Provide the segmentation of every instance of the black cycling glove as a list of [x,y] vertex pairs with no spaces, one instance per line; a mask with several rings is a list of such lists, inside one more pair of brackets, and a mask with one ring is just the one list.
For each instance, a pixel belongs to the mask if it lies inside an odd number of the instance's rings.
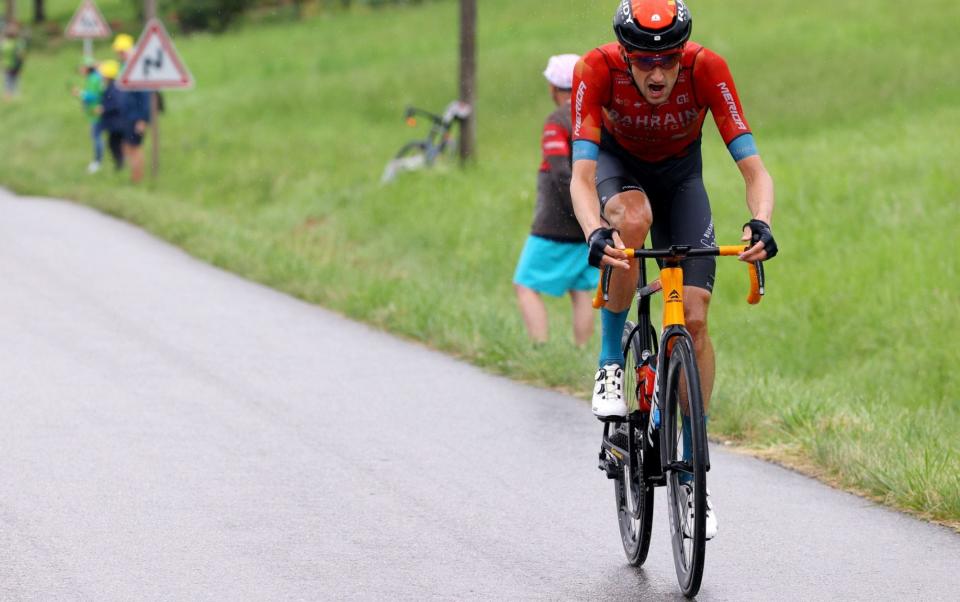
[[587,243],[589,247],[589,264],[594,267],[600,268],[602,259],[605,254],[605,250],[606,246],[617,248],[613,239],[613,233],[618,231],[612,228],[605,228],[601,227],[594,230],[587,239]]
[[753,219],[744,224],[744,228],[749,226],[752,232],[751,242],[751,246],[759,242],[764,242],[764,248],[767,252],[767,260],[771,259],[778,254],[778,248],[773,236],[770,226],[766,222],[757,219]]

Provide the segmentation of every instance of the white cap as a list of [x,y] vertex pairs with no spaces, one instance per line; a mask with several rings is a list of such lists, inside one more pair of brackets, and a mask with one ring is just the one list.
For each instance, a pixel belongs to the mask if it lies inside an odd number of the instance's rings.
[[544,75],[550,84],[558,88],[566,90],[572,88],[574,67],[580,58],[577,54],[563,54],[550,57]]

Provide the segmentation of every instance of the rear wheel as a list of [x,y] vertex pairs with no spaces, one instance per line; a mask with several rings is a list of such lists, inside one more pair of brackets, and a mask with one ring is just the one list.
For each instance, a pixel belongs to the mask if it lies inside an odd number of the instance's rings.
[[[674,561],[679,584],[685,596],[694,597],[700,589],[705,558],[706,476],[708,460],[707,443],[699,375],[691,343],[686,336],[674,337],[668,361],[661,363],[660,367],[667,370],[666,376],[662,375],[660,394],[663,416],[660,432],[662,453],[669,468],[667,475],[668,508]],[[684,413],[684,406],[688,407],[692,430],[690,460],[683,460],[682,417]],[[682,403],[682,397],[686,397],[686,403]]]
[[615,493],[621,537],[627,560],[631,565],[640,566],[645,562],[650,545],[653,511],[654,489],[644,478],[644,455],[650,448],[646,443],[646,425],[649,415],[638,413],[638,369],[641,359],[639,355],[644,347],[640,336],[634,332],[634,325],[629,321],[625,327],[623,338],[625,361],[623,390],[628,408],[628,421],[607,426],[618,440],[623,442],[629,458],[623,462],[623,470],[615,480]]

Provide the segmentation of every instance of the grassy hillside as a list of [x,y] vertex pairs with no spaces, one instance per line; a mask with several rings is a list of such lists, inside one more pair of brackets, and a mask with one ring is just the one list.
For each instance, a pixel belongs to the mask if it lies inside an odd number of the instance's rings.
[[[497,372],[586,395],[596,356],[571,347],[566,301],[551,302],[554,342],[540,349],[527,345],[509,281],[532,214],[539,131],[550,104],[540,73],[549,54],[584,51],[609,39],[610,5],[557,0],[545,12],[543,3],[485,0],[480,9],[479,161],[466,172],[450,167],[404,177],[386,189],[376,182],[385,162],[412,133],[399,118],[406,103],[440,109],[456,94],[456,2],[240,28],[220,38],[200,35],[176,41],[199,85],[193,92],[167,94],[169,110],[162,120],[162,176],[157,182],[137,189],[112,172],[90,177],[83,172],[89,153],[84,121],[68,91],[80,46],[69,44],[30,56],[19,101],[0,105],[0,182],[21,192],[70,197],[138,223],[205,260],[363,320],[462,356]],[[960,15],[956,2],[928,0],[905,11],[901,2],[881,0],[867,8],[818,0],[801,3],[771,0],[762,14],[754,2],[692,2],[696,39],[727,57],[764,159],[776,182],[778,203],[773,226],[783,252],[768,268],[769,295],[758,308],[745,305],[746,271],[734,261],[721,262],[711,320],[720,371],[711,424],[711,432],[814,467],[830,480],[939,519],[960,521],[960,332],[956,317],[960,291],[954,234],[960,230],[956,157],[960,155],[960,77],[953,60],[960,49],[952,30]],[[705,172],[721,243],[735,242],[747,214],[740,177],[709,119],[704,136]],[[103,2],[104,12],[128,8]]]

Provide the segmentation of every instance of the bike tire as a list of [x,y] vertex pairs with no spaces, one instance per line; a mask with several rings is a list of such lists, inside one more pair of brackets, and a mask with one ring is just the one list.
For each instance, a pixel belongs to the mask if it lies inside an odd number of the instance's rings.
[[398,159],[410,157],[419,154],[427,155],[427,145],[421,141],[407,142],[395,155],[394,158]]
[[[686,335],[672,338],[668,360],[660,364],[660,369],[666,369],[666,374],[662,375],[660,395],[662,419],[660,428],[661,452],[667,465],[683,466],[683,472],[693,473],[691,482],[694,491],[693,526],[687,522],[687,496],[682,492],[679,468],[671,468],[667,475],[667,501],[674,561],[678,582],[684,595],[689,598],[694,597],[700,589],[705,561],[706,477],[708,458],[707,442],[699,374],[691,341]],[[686,387],[692,435],[692,463],[682,463],[682,410],[680,396],[681,385]]]
[[406,144],[398,151],[392,160],[388,162],[381,177],[381,183],[389,183],[396,179],[399,173],[420,169],[427,165],[427,158],[426,147],[424,143],[420,141],[414,141]]
[[623,343],[625,359],[624,380],[624,392],[631,418],[609,428],[621,430],[630,459],[614,482],[616,503],[621,540],[628,563],[634,566],[642,566],[647,557],[651,541],[652,521],[654,510],[654,487],[646,482],[644,471],[644,455],[651,449],[646,443],[646,421],[650,416],[641,416],[635,413],[638,407],[637,371],[641,361],[639,354],[645,347],[642,340],[633,323],[627,322],[623,335]]

